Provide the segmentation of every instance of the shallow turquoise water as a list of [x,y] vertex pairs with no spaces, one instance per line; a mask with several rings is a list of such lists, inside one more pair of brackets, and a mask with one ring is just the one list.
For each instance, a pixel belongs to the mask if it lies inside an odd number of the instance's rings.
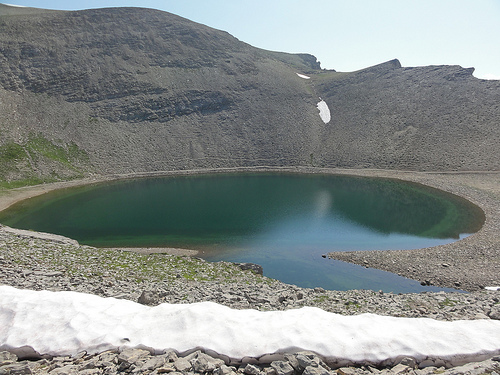
[[414,281],[384,272],[325,259],[320,256],[331,251],[422,248],[451,242],[478,230],[484,221],[484,215],[479,208],[458,197],[419,185],[384,179],[323,175],[263,174],[231,174],[139,179],[69,189],[52,193],[23,202],[0,214],[0,222],[14,227],[56,233],[76,239],[81,243],[101,247],[121,246],[126,247],[178,247],[199,249],[205,259],[257,263],[263,265],[265,275],[305,287],[321,286],[327,289],[368,289],[401,292],[432,290]]

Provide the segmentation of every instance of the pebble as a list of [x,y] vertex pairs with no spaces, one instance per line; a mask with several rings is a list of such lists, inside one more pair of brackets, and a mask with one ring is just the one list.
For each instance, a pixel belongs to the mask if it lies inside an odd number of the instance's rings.
[[[10,352],[0,352],[0,358],[9,357],[9,363],[1,362],[0,367],[0,375],[48,374],[53,375],[67,375],[80,374],[89,375],[150,374],[193,375],[197,374],[210,375],[310,375],[354,375],[377,374],[395,375],[408,374],[419,375],[442,374],[448,375],[469,374],[500,374],[500,362],[491,359],[486,361],[472,363],[449,369],[433,366],[419,368],[414,362],[406,363],[402,362],[390,368],[377,369],[369,366],[347,367],[334,368],[324,363],[322,359],[309,352],[300,352],[286,355],[288,359],[274,361],[269,364],[247,364],[236,367],[200,351],[182,357],[170,350],[165,353],[154,355],[142,349],[134,349],[126,348],[119,352],[109,351],[92,355],[83,352],[73,357],[57,357],[50,359],[17,361]],[[297,361],[299,356],[307,356],[314,364],[304,367],[293,367],[292,363]]]

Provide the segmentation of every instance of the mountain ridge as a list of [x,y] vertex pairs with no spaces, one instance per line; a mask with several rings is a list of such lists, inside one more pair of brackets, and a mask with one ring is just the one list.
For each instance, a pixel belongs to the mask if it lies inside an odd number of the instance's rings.
[[[107,8],[78,11],[35,11],[31,8],[7,12],[4,5],[0,5],[0,133],[0,180],[6,185],[62,180],[97,174],[148,172],[166,170],[264,165],[425,170],[500,170],[497,146],[500,142],[500,81],[483,81],[472,76],[473,69],[456,66],[402,67],[397,59],[353,72],[324,71],[314,55],[265,51],[240,41],[229,34],[166,12],[143,8]],[[323,99],[331,111],[331,122],[324,124],[315,105]],[[297,73],[311,77],[303,79]]]

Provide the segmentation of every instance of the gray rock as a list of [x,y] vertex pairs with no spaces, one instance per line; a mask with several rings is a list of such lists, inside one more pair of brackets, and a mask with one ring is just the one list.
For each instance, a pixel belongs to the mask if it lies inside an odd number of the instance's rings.
[[[162,367],[167,363],[167,359],[166,355],[157,355],[159,356],[154,356],[147,360],[141,367],[141,371],[146,371],[153,370],[157,368]],[[172,370],[173,372],[174,368],[172,365]]]
[[245,366],[244,371],[243,369],[244,374],[251,375],[258,375],[260,372],[261,371],[259,367],[250,363]]
[[78,371],[78,375],[99,375],[101,374],[101,370],[96,368],[92,369],[90,369],[80,370]]
[[149,290],[150,291],[147,290],[143,291],[138,299],[138,303],[151,306],[159,304],[160,298],[158,292]]
[[418,375],[433,375],[439,373],[437,370],[438,370],[438,368],[433,366],[429,366],[424,368],[415,370],[415,373]]
[[78,374],[79,372],[79,367],[76,365],[65,365],[67,366],[60,367],[55,369],[51,371],[50,372],[51,375],[71,375]]
[[492,307],[490,312],[489,313],[489,318],[496,320],[500,320],[500,305],[497,304]]
[[27,375],[32,374],[32,371],[28,363],[24,362],[19,362],[21,363],[16,363],[10,364],[0,367],[0,375]]
[[402,374],[409,373],[412,369],[412,368],[404,364],[400,364],[402,363],[398,364],[391,369],[391,372],[395,374]]
[[74,364],[78,364],[79,371],[81,371],[90,369],[94,369],[99,366],[98,365],[99,361],[98,358],[93,357],[92,359],[85,361],[82,359],[75,359],[73,362]]
[[97,361],[96,365],[99,367],[106,367],[118,363],[117,354],[118,353],[108,352],[103,352],[96,357]]
[[196,357],[190,360],[193,370],[198,373],[213,372],[216,368],[221,366],[225,362],[219,359],[216,359],[206,354],[202,353],[198,353]]
[[302,369],[304,369],[311,366],[316,367],[320,366],[321,361],[319,357],[317,357],[314,353],[308,352],[299,352],[301,353],[297,353],[296,357],[299,364]]
[[235,373],[234,369],[224,364],[214,370],[214,375],[234,375]]
[[178,357],[177,353],[173,350],[169,349],[171,350],[167,350],[163,355],[165,356],[166,362],[175,362],[178,358]]
[[417,363],[415,359],[411,357],[405,357],[398,363],[400,364],[408,366],[414,369],[417,367]]
[[128,348],[119,353],[119,354],[117,358],[119,364],[124,364],[131,365],[136,363],[141,360],[146,360],[146,358],[150,356],[150,352],[142,349],[130,349]]
[[421,368],[432,367],[437,367],[435,361],[431,359],[427,359],[425,360],[424,360],[419,363],[419,367]]
[[303,375],[328,375],[330,374],[329,371],[321,366],[310,366],[306,367],[303,373]]
[[293,354],[284,354],[284,358],[296,371],[300,371],[301,369],[299,362],[297,359],[297,356]]
[[59,271],[53,271],[55,272],[50,272],[44,273],[43,277],[44,276],[49,277],[59,277],[64,276],[64,273]]
[[350,367],[341,367],[336,370],[338,375],[355,375],[358,373],[357,369]]
[[474,315],[474,319],[478,320],[481,319],[490,319],[490,317],[489,317],[483,313],[478,313]]
[[15,354],[6,351],[2,351],[1,353],[0,351],[0,366],[2,366],[10,364],[17,362],[18,358]]
[[294,369],[288,362],[282,361],[274,361],[271,363],[271,367],[275,370],[277,375],[291,375],[294,373]]
[[260,265],[252,263],[237,263],[238,266],[243,270],[250,270],[257,274],[262,275],[263,275],[263,269]]
[[[158,373],[172,373],[181,374],[181,372],[176,371],[176,370],[173,363],[167,363],[162,366],[158,367],[153,370],[157,372]],[[147,373],[151,370],[145,370],[146,374]],[[141,367],[141,371],[143,371],[143,370]]]
[[276,375],[276,371],[271,367],[265,367],[262,372],[265,375]]
[[449,369],[444,372],[444,375],[457,375],[461,374],[474,375],[479,375],[490,374],[494,369],[490,362],[486,362],[478,363],[469,363],[462,366],[457,367]]
[[180,372],[184,372],[189,371],[192,369],[192,366],[190,362],[185,358],[178,358],[173,364],[176,370]]

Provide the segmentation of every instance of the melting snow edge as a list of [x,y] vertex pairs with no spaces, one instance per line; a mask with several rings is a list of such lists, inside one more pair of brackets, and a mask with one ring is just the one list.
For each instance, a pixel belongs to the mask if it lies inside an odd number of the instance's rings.
[[404,356],[414,357],[420,363],[428,361],[430,365],[442,362],[450,367],[473,361],[486,359],[500,354],[500,321],[484,320],[444,322],[425,318],[400,318],[367,314],[344,316],[326,312],[318,308],[308,307],[293,310],[261,312],[254,310],[236,310],[210,302],[190,304],[163,304],[151,307],[129,301],[74,292],[60,292],[19,290],[9,286],[0,286],[0,350],[8,350],[20,354],[27,354],[30,347],[39,354],[52,356],[73,355],[82,351],[93,353],[120,347],[147,347],[158,353],[168,349],[174,349],[181,353],[197,348],[201,348],[236,362],[248,357],[253,357],[265,361],[273,358],[272,354],[302,350],[314,351],[330,363],[343,365],[365,363],[392,365]]

